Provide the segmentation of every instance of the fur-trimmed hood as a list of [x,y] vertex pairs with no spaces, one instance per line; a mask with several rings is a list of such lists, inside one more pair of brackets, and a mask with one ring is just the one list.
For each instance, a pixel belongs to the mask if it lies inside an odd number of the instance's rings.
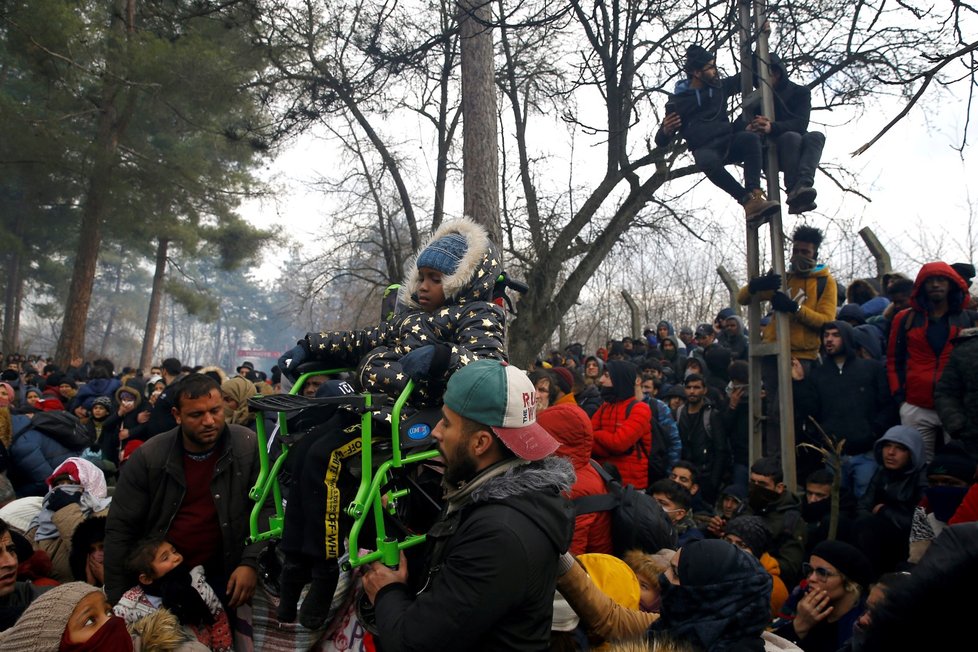
[[133,638],[134,650],[138,652],[187,652],[208,649],[190,637],[180,624],[176,616],[166,608],[161,608],[144,617],[128,627],[130,634]]
[[443,277],[442,283],[447,305],[459,304],[474,301],[491,301],[496,278],[502,271],[501,258],[496,247],[489,239],[488,233],[482,226],[467,218],[461,218],[442,224],[423,244],[409,263],[402,283],[398,300],[400,304],[414,310],[420,310],[416,295],[419,284],[416,262],[418,255],[426,249],[430,243],[452,233],[459,234],[466,239],[468,247],[454,274]]
[[538,462],[516,465],[503,474],[491,478],[472,492],[472,502],[502,501],[522,494],[535,493],[549,489],[557,488],[561,493],[568,493],[576,478],[571,462],[565,458],[550,456]]

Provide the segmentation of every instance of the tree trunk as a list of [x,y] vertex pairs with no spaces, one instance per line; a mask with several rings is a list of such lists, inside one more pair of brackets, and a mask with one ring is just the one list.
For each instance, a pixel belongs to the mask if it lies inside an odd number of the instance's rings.
[[55,355],[56,363],[66,369],[72,360],[82,355],[85,331],[95,275],[103,222],[106,214],[111,174],[116,162],[116,152],[120,138],[125,132],[132,109],[132,91],[128,92],[129,102],[121,111],[118,106],[121,86],[119,71],[125,56],[126,24],[123,17],[131,14],[133,7],[132,0],[117,0],[113,3],[109,36],[108,65],[111,71],[104,77],[96,136],[92,150],[92,167],[88,179],[88,187],[83,207],[79,241],[66,303],[62,327]]
[[138,367],[145,370],[150,369],[160,314],[163,293],[169,240],[165,238],[160,238],[157,250],[156,263],[142,348]]
[[498,150],[497,129],[497,108],[494,79],[493,39],[490,24],[492,20],[491,4],[487,0],[459,0],[458,20],[460,28],[460,38],[463,132],[463,202],[465,214],[487,228],[493,241],[501,247],[502,243],[499,209]]
[[[114,325],[114,320],[118,309],[117,302],[113,301],[107,321],[99,353],[103,356],[107,354],[110,339]],[[121,290],[122,266],[121,260],[116,269],[116,274],[115,295],[117,298]]]
[[9,353],[18,352],[19,326],[19,299],[23,282],[22,271],[22,255],[19,247],[12,247],[8,255],[8,263],[6,273],[6,282],[4,302],[4,315],[2,339],[2,351]]

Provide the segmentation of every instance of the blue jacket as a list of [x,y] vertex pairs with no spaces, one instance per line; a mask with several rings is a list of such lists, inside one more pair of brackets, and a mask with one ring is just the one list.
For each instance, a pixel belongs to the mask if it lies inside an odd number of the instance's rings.
[[[14,438],[10,447],[11,467],[9,471],[9,477],[18,496],[45,496],[48,488],[45,481],[57,467],[68,458],[81,455],[81,450],[71,450],[50,436],[36,429],[28,428]],[[30,425],[30,418],[22,415],[11,415],[13,434]]]

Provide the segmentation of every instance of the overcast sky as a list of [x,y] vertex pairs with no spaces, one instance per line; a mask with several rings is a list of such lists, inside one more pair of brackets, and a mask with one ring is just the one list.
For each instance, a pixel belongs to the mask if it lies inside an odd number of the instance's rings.
[[[872,201],[838,191],[824,173],[816,176],[819,210],[806,216],[807,221],[825,227],[830,241],[841,238],[838,230],[851,222],[854,231],[869,225],[889,249],[896,267],[907,264],[907,256],[917,261],[939,252],[952,262],[967,259],[978,242],[968,242],[969,201],[978,201],[978,182],[975,178],[974,147],[965,148],[963,157],[953,148],[961,143],[967,105],[945,93],[943,97],[933,94],[864,154],[854,158],[849,153],[861,146],[898,113],[902,105],[896,100],[888,101],[853,120],[840,112],[814,112],[813,119],[828,136],[822,162],[845,167],[855,175],[855,187]],[[282,190],[275,201],[254,202],[245,207],[244,215],[259,225],[280,225],[296,241],[308,247],[329,225],[329,201],[309,186],[319,175],[334,172],[329,144],[312,136],[303,136],[281,154],[266,170]],[[722,192],[707,183],[700,183],[683,201],[709,207],[713,216],[729,225],[727,231],[743,240],[742,212]],[[271,255],[262,269],[264,279],[275,277],[277,267]],[[785,216],[785,231],[790,231],[797,218]],[[978,122],[978,108],[972,109],[972,132]]]

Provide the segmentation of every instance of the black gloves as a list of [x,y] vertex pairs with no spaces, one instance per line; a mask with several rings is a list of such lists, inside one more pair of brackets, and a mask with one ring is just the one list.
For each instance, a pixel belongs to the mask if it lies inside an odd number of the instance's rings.
[[401,358],[400,362],[403,370],[413,381],[436,380],[442,378],[447,370],[450,361],[451,349],[447,344],[440,343],[433,345],[427,345],[416,348]]
[[309,345],[306,339],[298,340],[296,347],[286,352],[278,359],[277,364],[282,374],[294,383],[300,375],[297,370],[299,366],[309,359],[310,355]]
[[46,501],[46,506],[50,511],[55,512],[71,504],[79,504],[82,496],[82,491],[72,492],[56,488],[52,490]]
[[787,313],[796,313],[800,308],[799,304],[782,291],[778,290],[774,294],[771,299],[772,306],[775,311]]
[[781,276],[775,273],[771,273],[766,275],[753,278],[749,281],[748,286],[749,292],[752,294],[763,291],[769,291],[778,290],[781,286]]

